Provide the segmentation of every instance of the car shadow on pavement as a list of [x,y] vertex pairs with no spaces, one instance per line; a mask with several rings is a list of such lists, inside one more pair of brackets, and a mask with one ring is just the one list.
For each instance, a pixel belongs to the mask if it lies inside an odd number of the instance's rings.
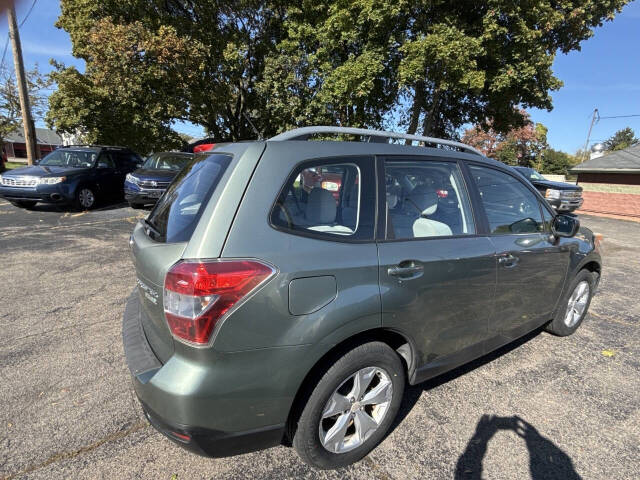
[[520,338],[492,352],[443,374],[437,376],[424,382],[412,386],[407,384],[402,402],[396,418],[389,431],[390,434],[404,419],[408,415],[423,393],[428,391],[453,380],[495,360],[500,357],[509,353],[539,335],[544,329],[544,327],[540,327]]
[[[532,480],[557,479],[576,480],[581,478],[576,472],[569,456],[548,439],[544,437],[531,425],[519,417],[498,417],[484,415],[478,423],[475,434],[468,443],[464,453],[458,458],[454,480],[478,480],[482,478],[482,462],[489,441],[499,430],[512,430],[525,440],[530,456],[530,469]],[[484,356],[425,382],[412,386],[407,386],[399,412],[387,435],[391,433],[404,419],[408,415],[423,393],[455,379],[507,354],[536,337],[543,331],[543,326],[526,335]]]
[[529,454],[529,467],[531,478],[535,480],[577,480],[582,479],[574,468],[573,463],[569,456],[549,439],[543,436],[530,424],[518,416],[503,417],[497,416],[483,415],[477,424],[475,433],[469,441],[465,450],[458,459],[454,476],[454,480],[480,480],[482,476],[482,462],[487,450],[488,443],[495,434],[503,430],[510,430],[514,432],[525,441]]

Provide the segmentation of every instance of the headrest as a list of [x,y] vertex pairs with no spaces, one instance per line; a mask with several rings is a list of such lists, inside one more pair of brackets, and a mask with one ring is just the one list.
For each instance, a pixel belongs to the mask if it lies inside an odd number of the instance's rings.
[[413,189],[407,198],[411,204],[418,209],[421,215],[431,215],[436,212],[438,204],[438,197],[435,191],[432,187],[425,185],[419,185]]
[[391,193],[387,192],[386,196],[387,200],[387,204],[389,209],[392,209],[396,207],[398,203],[398,197],[395,193]]
[[331,192],[321,188],[316,187],[311,190],[308,198],[306,212],[305,216],[310,223],[318,225],[319,224],[331,224],[335,222],[337,210],[336,201]]

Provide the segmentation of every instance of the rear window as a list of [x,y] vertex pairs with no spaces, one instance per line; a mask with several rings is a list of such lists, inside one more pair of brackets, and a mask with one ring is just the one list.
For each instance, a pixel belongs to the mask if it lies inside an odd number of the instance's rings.
[[370,240],[373,236],[375,213],[375,190],[374,175],[371,171],[372,160],[364,161],[365,169],[361,159],[352,158],[344,162],[336,162],[324,160],[306,162],[290,175],[272,209],[271,224],[279,229],[306,235],[335,240],[340,239],[348,241],[355,240],[359,241]]
[[194,157],[190,154],[176,153],[157,153],[159,154],[154,154],[148,157],[144,163],[142,168],[149,169],[178,171]]
[[206,205],[232,159],[229,155],[214,154],[206,157],[200,157],[190,160],[175,178],[149,215],[146,221],[149,235],[155,240],[168,243],[189,241]]

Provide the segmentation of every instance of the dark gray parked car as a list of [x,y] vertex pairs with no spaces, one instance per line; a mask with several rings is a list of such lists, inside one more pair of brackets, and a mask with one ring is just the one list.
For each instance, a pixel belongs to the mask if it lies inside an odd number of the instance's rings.
[[[581,325],[600,277],[601,261],[592,231],[580,227],[576,218],[556,214],[528,181],[501,163],[483,157],[471,147],[451,141],[356,129],[313,127],[291,131],[267,141],[218,145],[210,155],[189,160],[146,219],[136,226],[130,240],[139,284],[127,303],[123,328],[124,348],[136,391],[151,424],[177,443],[201,455],[226,456],[281,444],[292,444],[305,462],[319,468],[336,468],[360,460],[383,439],[396,416],[406,383],[417,384],[489,352],[543,325],[557,335],[570,335]],[[363,142],[307,141],[316,134],[357,134]],[[391,139],[415,139],[418,147],[387,143]]]

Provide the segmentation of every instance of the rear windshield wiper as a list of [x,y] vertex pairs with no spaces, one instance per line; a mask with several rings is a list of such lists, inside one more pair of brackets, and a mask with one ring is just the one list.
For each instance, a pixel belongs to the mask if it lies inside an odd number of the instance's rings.
[[149,230],[157,237],[159,238],[163,238],[163,234],[157,229],[152,222],[145,218],[143,221],[144,224],[147,228]]

